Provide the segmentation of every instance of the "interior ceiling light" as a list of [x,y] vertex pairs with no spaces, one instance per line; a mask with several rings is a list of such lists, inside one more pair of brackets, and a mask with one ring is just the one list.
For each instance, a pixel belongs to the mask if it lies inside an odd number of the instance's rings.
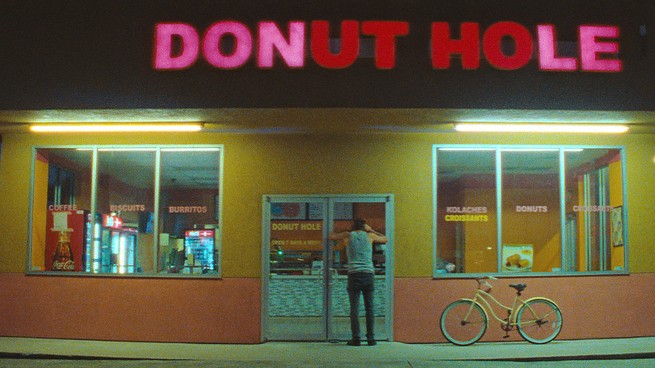
[[625,125],[595,124],[498,124],[482,123],[476,124],[463,123],[455,125],[455,130],[462,132],[490,132],[513,133],[624,133],[628,131],[629,127]]
[[55,124],[39,124],[30,126],[30,130],[34,132],[57,132],[84,133],[101,132],[105,133],[120,132],[190,132],[199,131],[203,128],[201,124]]

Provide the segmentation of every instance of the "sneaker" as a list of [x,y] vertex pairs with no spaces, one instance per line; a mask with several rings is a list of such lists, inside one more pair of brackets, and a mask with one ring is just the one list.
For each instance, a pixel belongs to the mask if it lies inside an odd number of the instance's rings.
[[374,346],[378,344],[377,343],[374,339],[369,339],[371,340],[367,340],[367,344],[370,346]]
[[359,340],[349,340],[347,343],[347,345],[352,346],[360,346],[361,344]]

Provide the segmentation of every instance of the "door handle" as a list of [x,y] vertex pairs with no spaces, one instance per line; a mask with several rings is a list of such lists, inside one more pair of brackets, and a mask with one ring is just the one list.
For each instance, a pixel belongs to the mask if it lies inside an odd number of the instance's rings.
[[334,268],[330,268],[330,275],[331,273],[330,282],[330,286],[333,286],[337,280],[339,275],[338,272],[338,270]]

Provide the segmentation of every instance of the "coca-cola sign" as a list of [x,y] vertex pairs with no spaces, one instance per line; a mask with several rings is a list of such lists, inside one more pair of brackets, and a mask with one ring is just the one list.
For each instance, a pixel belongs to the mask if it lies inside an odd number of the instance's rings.
[[75,267],[74,258],[71,246],[69,232],[67,231],[60,231],[58,240],[53,257],[52,268],[53,271],[74,271]]
[[102,226],[105,227],[115,229],[121,229],[123,226],[123,222],[122,218],[114,215],[109,215],[103,214],[102,217]]
[[54,260],[52,264],[52,270],[55,271],[74,271],[74,261],[70,260],[69,260],[62,262],[55,260]]

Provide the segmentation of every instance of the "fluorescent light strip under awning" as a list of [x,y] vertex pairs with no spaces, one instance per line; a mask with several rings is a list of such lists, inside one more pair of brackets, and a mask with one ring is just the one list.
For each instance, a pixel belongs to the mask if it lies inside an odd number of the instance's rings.
[[593,124],[485,124],[481,124],[468,123],[464,124],[455,124],[455,130],[461,132],[490,132],[513,133],[611,133],[624,133],[628,131],[629,127],[625,125]]
[[[220,148],[214,147],[201,148],[191,147],[180,147],[178,148],[161,148],[161,152],[216,152],[220,151]],[[154,152],[158,150],[155,148],[129,147],[122,147],[120,148],[98,148],[98,152]],[[77,148],[76,151],[93,151],[93,148]]]
[[70,132],[74,133],[79,132],[83,133],[98,132],[105,132],[109,133],[114,132],[188,132],[199,131],[203,128],[201,124],[64,124],[62,125],[42,124],[30,126],[30,130],[34,132]]

